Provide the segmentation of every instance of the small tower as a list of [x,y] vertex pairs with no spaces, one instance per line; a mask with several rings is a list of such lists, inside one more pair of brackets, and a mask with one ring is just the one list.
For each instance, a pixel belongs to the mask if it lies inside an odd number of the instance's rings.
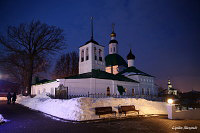
[[105,67],[104,50],[104,46],[99,45],[93,38],[93,18],[91,18],[91,39],[83,45],[79,47],[79,74],[85,73],[92,72],[92,69],[99,69],[103,71],[105,71]]
[[134,67],[134,63],[135,57],[132,53],[131,48],[130,51],[128,55],[127,56],[128,63],[128,67]]
[[119,41],[115,40],[116,36],[116,33],[114,31],[114,26],[116,25],[112,24],[112,33],[110,35],[111,39],[109,43],[109,54],[117,54],[118,52],[118,42]]
[[168,80],[168,89],[172,88],[172,85],[170,80]]
[[177,95],[178,93],[178,91],[176,89],[172,88],[172,85],[170,80],[168,80],[168,94],[173,95]]

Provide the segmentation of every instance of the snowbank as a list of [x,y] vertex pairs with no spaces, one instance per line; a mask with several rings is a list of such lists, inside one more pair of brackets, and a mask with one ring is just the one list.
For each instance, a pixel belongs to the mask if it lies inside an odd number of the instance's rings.
[[[112,106],[114,110],[118,112],[118,106],[123,105],[135,105],[136,109],[140,110],[140,115],[151,114],[167,114],[167,110],[166,103],[162,102],[149,101],[144,99],[126,98],[87,98],[83,97],[71,99],[70,100],[52,99],[47,96],[44,94],[40,94],[33,98],[21,96],[18,96],[17,101],[17,103],[21,104],[35,110],[38,110],[45,113],[61,118],[69,120],[78,121],[91,120],[95,119],[99,119],[99,118],[95,113],[95,107]],[[120,117],[119,114],[118,117]]]
[[7,99],[7,97],[0,97],[0,101],[6,101]]
[[0,124],[4,122],[5,122],[5,120],[1,114],[0,115]]

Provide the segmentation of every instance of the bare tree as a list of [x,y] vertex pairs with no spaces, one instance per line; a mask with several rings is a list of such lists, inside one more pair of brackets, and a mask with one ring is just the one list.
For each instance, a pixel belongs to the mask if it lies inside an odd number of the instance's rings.
[[[20,55],[16,55],[12,54],[7,57],[1,57],[0,62],[1,66],[0,67],[2,71],[9,74],[11,80],[19,84],[20,86],[20,88],[25,88],[27,87],[29,83],[28,82],[28,71],[29,69],[27,65],[28,64],[28,60],[27,60],[26,56]],[[38,59],[36,59],[34,60],[33,73],[33,75],[37,74],[41,72],[46,72],[48,70],[49,66],[49,61],[42,57]]]
[[63,31],[59,28],[54,26],[50,26],[46,24],[42,23],[38,21],[32,21],[31,23],[27,24],[21,24],[17,27],[13,26],[9,26],[8,28],[7,35],[3,36],[2,34],[0,37],[0,43],[3,47],[5,52],[4,56],[8,57],[15,58],[11,56],[18,56],[21,58],[25,59],[23,63],[27,65],[25,69],[23,65],[16,64],[11,61],[12,62],[10,63],[15,65],[15,67],[19,68],[25,72],[27,76],[28,86],[28,92],[30,95],[31,89],[32,79],[33,73],[38,70],[37,69],[33,69],[38,67],[39,62],[45,59],[49,56],[65,48],[64,41]]
[[54,69],[52,77],[55,79],[56,78],[62,78],[75,75],[78,74],[78,65],[79,57],[77,52],[72,52],[70,53],[69,53],[61,55],[59,59],[58,59]]
[[79,66],[79,56],[77,52],[72,52],[71,55],[71,75],[77,75],[78,74]]

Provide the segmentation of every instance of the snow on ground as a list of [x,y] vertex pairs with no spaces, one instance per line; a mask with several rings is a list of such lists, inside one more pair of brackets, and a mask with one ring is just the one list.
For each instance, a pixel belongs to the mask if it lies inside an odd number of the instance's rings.
[[[136,109],[140,111],[140,115],[153,114],[167,114],[167,112],[166,103],[162,102],[149,101],[144,99],[126,98],[87,98],[85,97],[75,98],[67,100],[56,99],[52,99],[44,94],[45,93],[38,95],[33,98],[18,95],[17,100],[16,102],[23,105],[35,110],[38,110],[47,114],[61,118],[69,120],[78,121],[90,120],[99,119],[99,116],[95,115],[95,107],[97,107],[112,106],[113,110],[117,111],[118,113],[118,106],[129,105],[135,105]],[[117,113],[117,117],[123,117],[118,114]]]
[[4,122],[5,122],[5,121],[4,117],[0,114],[0,124]]

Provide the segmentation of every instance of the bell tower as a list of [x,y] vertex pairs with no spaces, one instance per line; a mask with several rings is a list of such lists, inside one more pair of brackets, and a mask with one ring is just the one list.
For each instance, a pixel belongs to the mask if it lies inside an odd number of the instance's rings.
[[104,71],[105,71],[105,67],[104,50],[104,46],[98,44],[93,38],[93,17],[91,17],[91,39],[83,45],[79,47],[79,74],[91,72],[93,68],[94,69],[98,69]]
[[170,79],[168,79],[168,89],[172,88],[172,85]]

